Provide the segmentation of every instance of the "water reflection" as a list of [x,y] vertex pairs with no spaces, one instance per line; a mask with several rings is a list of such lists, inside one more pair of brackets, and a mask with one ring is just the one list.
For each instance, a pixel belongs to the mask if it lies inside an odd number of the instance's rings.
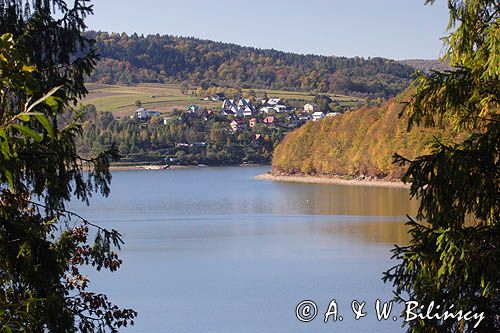
[[[317,184],[306,184],[262,181],[253,179],[255,175],[266,172],[268,168],[226,168],[192,169],[169,171],[149,171],[117,172],[113,173],[112,193],[108,199],[94,198],[90,209],[78,205],[79,211],[83,210],[86,217],[105,223],[112,223],[118,228],[123,229],[119,224],[131,223],[136,232],[140,233],[145,224],[150,228],[157,228],[159,233],[164,227],[170,226],[164,237],[176,234],[176,228],[189,233],[197,233],[201,230],[208,235],[214,232],[233,233],[238,228],[254,228],[256,232],[269,232],[265,229],[280,226],[282,233],[293,232],[298,224],[303,224],[315,232],[327,234],[344,234],[351,237],[359,237],[368,242],[400,243],[408,240],[405,226],[406,214],[415,214],[417,207],[417,201],[408,199],[408,190],[404,189]],[[350,223],[339,223],[343,219],[348,219]],[[194,227],[186,230],[186,223]]]
[[332,224],[324,225],[321,232],[329,233],[339,235],[345,235],[350,238],[355,237],[361,238],[363,242],[372,243],[380,243],[404,245],[409,243],[410,239],[410,235],[408,233],[409,229],[403,222],[385,221],[380,222],[371,222],[342,224]]

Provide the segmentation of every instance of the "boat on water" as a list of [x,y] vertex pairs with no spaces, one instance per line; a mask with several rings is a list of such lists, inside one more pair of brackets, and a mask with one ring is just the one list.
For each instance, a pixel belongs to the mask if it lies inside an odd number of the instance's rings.
[[163,170],[170,169],[170,165],[150,165],[142,167],[147,170]]

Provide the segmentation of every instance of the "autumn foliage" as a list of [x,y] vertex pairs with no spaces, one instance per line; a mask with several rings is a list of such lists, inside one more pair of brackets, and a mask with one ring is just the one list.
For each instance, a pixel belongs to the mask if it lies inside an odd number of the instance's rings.
[[438,128],[415,128],[407,132],[408,123],[406,119],[398,117],[404,106],[402,102],[405,97],[400,97],[390,101],[379,107],[367,107],[337,116],[329,117],[317,122],[309,122],[299,129],[288,134],[275,150],[273,161],[273,172],[281,174],[306,174],[354,176],[364,175],[381,178],[400,179],[404,171],[403,167],[393,163],[394,152],[412,158],[423,154],[436,139],[447,141],[451,139],[451,133]]

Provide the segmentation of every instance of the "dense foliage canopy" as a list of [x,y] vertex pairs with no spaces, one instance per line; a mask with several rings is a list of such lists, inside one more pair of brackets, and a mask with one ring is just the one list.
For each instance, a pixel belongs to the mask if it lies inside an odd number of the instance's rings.
[[455,131],[470,130],[469,136],[461,142],[454,144],[437,142],[430,153],[414,158],[398,156],[396,160],[408,167],[403,179],[411,184],[411,194],[421,201],[417,221],[410,220],[412,239],[411,245],[394,249],[394,255],[400,262],[386,273],[384,279],[393,283],[399,300],[411,299],[425,305],[435,302],[443,309],[471,311],[484,317],[480,323],[463,320],[435,318],[414,320],[408,323],[408,331],[414,332],[500,332],[500,106],[500,7],[497,0],[449,0],[450,18],[449,27],[452,31],[446,40],[447,52],[445,57],[453,69],[445,72],[436,72],[420,75],[415,82],[415,91],[403,113],[409,117],[409,125],[439,126],[445,118],[449,120]]
[[75,111],[83,113],[83,135],[77,139],[78,150],[83,156],[97,154],[116,144],[122,156],[121,162],[194,165],[200,164],[213,165],[235,165],[245,163],[270,163],[274,146],[281,140],[287,131],[286,124],[282,123],[281,126],[264,126],[261,115],[254,117],[259,121],[254,128],[248,128],[235,132],[229,127],[233,117],[228,118],[215,115],[205,118],[178,111],[170,115],[166,124],[163,118],[155,117],[147,121],[141,121],[134,117],[116,118],[109,112],[97,112],[92,104]]
[[407,120],[397,118],[402,109],[402,104],[395,99],[380,106],[374,107],[366,107],[334,117],[329,117],[317,122],[309,122],[299,129],[287,135],[275,150],[273,160],[273,169],[274,173],[295,174],[309,174],[355,176],[362,175],[383,178],[400,179],[406,169],[393,163],[393,153],[397,152],[405,156],[415,157],[427,151],[429,147],[437,137],[443,140],[450,140],[452,136],[448,132],[437,129],[428,129],[416,128],[407,134]]
[[[96,190],[107,196],[111,177],[108,169],[110,160],[117,158],[116,149],[110,149],[86,160],[77,154],[75,140],[81,133],[81,127],[75,120],[62,124],[57,121],[69,104],[86,93],[83,77],[91,72],[95,63],[95,55],[91,49],[91,42],[80,35],[85,26],[83,20],[92,11],[85,1],[74,1],[70,7],[63,0],[41,1],[8,1],[0,0],[0,263],[0,331],[57,332],[92,332],[117,329],[132,322],[136,314],[133,310],[123,310],[111,303],[105,295],[87,291],[89,280],[79,270],[84,266],[115,270],[122,264],[114,249],[122,244],[119,232],[105,230],[64,209],[71,197],[86,201]],[[90,229],[95,236],[95,242],[88,241]]]
[[243,88],[254,88],[311,91],[321,93],[338,93],[363,97],[386,97],[393,96],[408,87],[413,68],[395,61],[381,58],[368,59],[295,54],[272,50],[267,50],[191,38],[155,35],[142,36],[101,32],[89,32],[87,36],[96,39],[98,50],[102,58],[90,78],[93,82],[131,84],[143,82],[179,82],[186,81],[195,85],[207,85],[215,84]]

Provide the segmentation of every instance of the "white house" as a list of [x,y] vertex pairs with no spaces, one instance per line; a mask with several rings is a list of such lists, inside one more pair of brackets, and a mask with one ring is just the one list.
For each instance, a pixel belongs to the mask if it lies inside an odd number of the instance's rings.
[[306,122],[312,119],[312,118],[309,113],[305,112],[304,112],[300,114],[298,118],[300,122]]
[[243,115],[246,116],[252,116],[255,112],[255,110],[253,106],[249,105],[248,105],[244,108]]
[[274,106],[274,110],[278,113],[286,112],[287,108],[285,105],[281,105],[277,104],[279,105]]
[[187,108],[187,112],[194,113],[200,109],[200,106],[196,105],[191,105]]
[[343,114],[339,112],[330,112],[326,114],[326,117],[333,117]]
[[244,109],[240,108],[242,107],[234,106],[233,106],[229,109],[238,117],[244,116],[243,115],[244,113]]
[[322,112],[314,112],[312,115],[313,122],[314,121],[318,121],[324,118],[325,116],[326,115]]
[[262,113],[263,113],[267,114],[276,112],[276,111],[273,107],[267,106],[261,108],[258,110]]
[[233,113],[232,111],[227,109],[224,109],[220,111],[219,115],[222,116],[234,115],[234,111]]
[[251,105],[251,101],[248,99],[240,99],[238,103],[238,106],[243,107],[243,108],[247,106]]
[[234,100],[230,99],[225,99],[222,105],[222,109],[231,109],[234,105],[235,107],[234,103]]
[[233,131],[234,132],[246,130],[248,127],[248,126],[245,120],[233,120],[230,124],[231,127]]
[[316,104],[312,103],[306,103],[303,108],[305,112],[312,113],[317,112],[318,110],[318,106]]
[[267,105],[271,106],[275,106],[281,103],[282,101],[282,99],[278,98],[273,98],[275,99],[270,99],[267,101]]
[[141,108],[135,111],[135,113],[136,117],[141,120],[145,120],[149,119],[154,116],[159,116],[160,114],[161,113],[157,111],[153,111],[146,108]]

